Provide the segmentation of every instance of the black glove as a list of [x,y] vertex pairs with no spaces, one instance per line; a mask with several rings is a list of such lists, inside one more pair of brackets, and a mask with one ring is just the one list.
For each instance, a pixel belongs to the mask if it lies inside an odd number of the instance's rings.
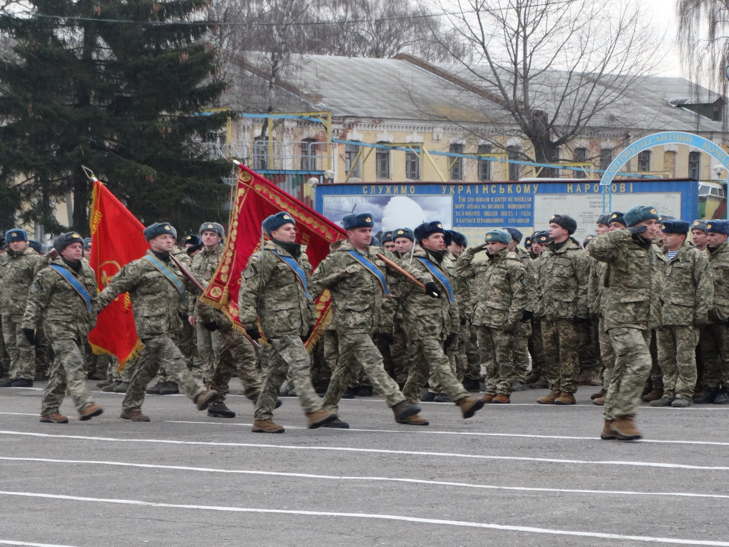
[[596,324],[599,322],[599,318],[598,314],[594,313],[590,313],[589,315],[590,317],[590,321],[595,324]]
[[633,226],[626,229],[634,236],[634,237],[647,231],[647,226],[645,225],[636,225],[638,226]]
[[535,325],[540,325],[541,323],[541,317],[535,316],[532,319],[532,324]]
[[574,316],[573,319],[573,323],[578,325],[585,324],[589,323],[589,319],[577,316]]
[[376,341],[382,342],[389,346],[394,343],[392,336],[389,332],[381,331],[376,332],[374,337]]
[[437,285],[434,282],[430,282],[425,285],[425,293],[434,298],[440,298],[441,294],[441,292]]
[[308,330],[306,335],[301,336],[301,338],[302,342],[306,342],[311,336],[313,332],[314,328],[312,325]]
[[534,319],[534,315],[532,311],[524,310],[523,313],[521,321],[522,322],[524,323],[532,321]]
[[213,332],[217,330],[218,330],[218,325],[215,321],[208,323],[203,323],[203,325],[208,331]]
[[444,352],[447,352],[449,348],[454,342],[457,338],[458,334],[455,332],[450,332],[447,337],[444,343]]
[[26,328],[22,329],[25,336],[29,343],[34,346],[36,345],[36,341],[35,330],[31,329],[24,329]]
[[250,327],[245,329],[245,331],[251,339],[255,341],[260,339],[261,337],[260,333],[256,327]]

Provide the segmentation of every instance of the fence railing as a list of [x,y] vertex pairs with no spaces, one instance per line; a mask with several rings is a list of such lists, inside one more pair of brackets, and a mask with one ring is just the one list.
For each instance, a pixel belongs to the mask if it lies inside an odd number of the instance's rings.
[[327,143],[312,141],[304,141],[284,142],[261,140],[252,141],[231,141],[226,143],[212,142],[201,143],[201,145],[211,159],[226,158],[232,158],[241,161],[253,169],[260,172],[274,171],[281,172],[303,172],[307,173],[320,172],[331,168],[333,164],[333,149],[327,150]]

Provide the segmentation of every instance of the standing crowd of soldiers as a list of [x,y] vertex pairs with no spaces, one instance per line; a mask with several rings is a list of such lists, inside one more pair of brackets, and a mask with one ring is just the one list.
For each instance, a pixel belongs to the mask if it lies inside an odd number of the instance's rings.
[[[453,402],[463,418],[470,418],[486,404],[509,404],[513,390],[549,388],[538,404],[573,405],[579,384],[603,387],[590,398],[604,411],[603,439],[640,439],[634,420],[641,399],[653,406],[687,407],[692,404],[729,404],[729,242],[729,220],[687,222],[659,214],[654,207],[636,206],[628,211],[603,214],[596,220],[595,234],[580,244],[573,236],[578,224],[569,215],[553,215],[548,228],[525,239],[516,228],[487,230],[483,244],[469,248],[464,234],[445,229],[438,220],[373,235],[373,215],[353,212],[341,219],[347,238],[331,245],[330,253],[313,272],[304,247],[296,242],[296,221],[285,211],[267,218],[261,228],[269,239],[250,257],[241,277],[238,305],[241,329],[222,312],[198,298],[213,277],[224,254],[224,228],[209,221],[177,246],[177,232],[169,223],[159,222],[144,229],[148,253],[123,267],[105,287],[99,287],[86,257],[92,243],[73,231],[59,235],[47,255],[19,228],[5,233],[6,252],[0,256],[0,303],[6,372],[0,387],[31,387],[35,378],[48,377],[41,410],[41,422],[68,423],[58,409],[67,390],[82,421],[103,413],[86,386],[87,377],[101,380],[100,389],[124,394],[121,418],[136,422],[151,421],[141,410],[146,395],[185,394],[212,418],[234,418],[237,414],[225,404],[231,378],[238,375],[244,394],[254,405],[253,432],[282,433],[285,429],[272,420],[282,395],[297,396],[310,427],[349,428],[338,416],[340,399],[378,394],[392,410],[396,423],[429,426],[418,405],[420,401]],[[131,300],[141,350],[121,367],[114,356],[92,354],[87,338],[99,312],[124,293]],[[316,299],[328,289],[331,299],[331,318],[313,338]]]

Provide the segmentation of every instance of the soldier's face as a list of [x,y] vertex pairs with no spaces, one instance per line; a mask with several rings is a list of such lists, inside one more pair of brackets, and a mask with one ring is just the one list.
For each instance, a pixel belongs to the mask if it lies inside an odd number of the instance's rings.
[[712,247],[717,247],[726,241],[729,236],[726,234],[722,234],[713,232],[708,234],[707,237],[708,241],[708,245]]
[[561,226],[555,223],[550,223],[549,228],[549,237],[559,243],[566,240],[569,236],[569,232]]
[[463,247],[459,245],[454,242],[453,242],[448,246],[448,250],[451,254],[456,255],[458,255],[463,249]]
[[223,240],[219,236],[216,231],[204,231],[201,236],[201,240],[204,246],[209,247],[213,247],[219,244]]
[[9,248],[15,252],[21,251],[22,250],[26,248],[29,244],[29,242],[25,241],[13,241],[8,244]]
[[534,242],[532,244],[532,249],[531,249],[533,253],[538,255],[542,253],[544,251],[544,247],[541,244]]
[[77,243],[73,243],[69,245],[64,249],[60,253],[62,257],[69,261],[76,261],[80,260],[83,255],[83,244],[79,242]]
[[708,243],[708,235],[702,230],[692,230],[692,235],[693,241],[696,246],[700,248],[704,248]]
[[508,247],[508,245],[502,242],[488,241],[486,245],[488,252],[488,254],[492,255],[497,253],[502,250]]
[[598,223],[595,230],[597,236],[603,235],[609,231],[610,231],[610,227],[609,226],[604,224]]
[[296,236],[296,230],[295,225],[290,223],[286,223],[277,229],[271,232],[271,237],[278,241],[291,243],[295,242]]
[[666,247],[669,251],[675,251],[681,248],[686,239],[686,236],[682,234],[668,233],[663,233],[663,240]]
[[394,242],[390,241],[386,242],[384,244],[385,249],[389,251],[394,251],[396,250],[396,246]]
[[636,224],[638,226],[645,225],[647,228],[646,232],[639,235],[646,239],[653,239],[660,234],[660,225],[656,219],[649,219]]
[[628,227],[618,222],[611,222],[609,231],[614,231],[622,229],[626,229],[624,228]]
[[353,245],[358,248],[363,248],[370,245],[372,240],[372,234],[371,236],[372,227],[361,227],[350,230],[347,230],[348,238]]
[[422,245],[426,248],[430,250],[437,251],[445,250],[445,243],[444,234],[440,233],[433,233],[429,237],[422,240]]
[[405,237],[395,238],[395,246],[397,251],[401,253],[405,253],[410,251],[414,245],[412,241],[408,238]]
[[151,249],[158,252],[167,252],[171,251],[174,246],[175,242],[175,238],[170,234],[162,234],[149,241]]

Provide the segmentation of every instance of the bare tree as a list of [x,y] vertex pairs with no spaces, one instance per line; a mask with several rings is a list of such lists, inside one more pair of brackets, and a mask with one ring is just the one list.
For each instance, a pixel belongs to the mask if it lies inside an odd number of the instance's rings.
[[[457,0],[451,1],[437,0],[441,9],[468,48],[466,56],[453,49],[452,56],[458,72],[481,88],[486,97],[502,106],[509,114],[520,134],[533,144],[535,160],[540,163],[553,163],[558,148],[579,136],[629,91],[641,78],[650,73],[660,59],[658,52],[660,45],[648,28],[650,20],[643,15],[640,8],[607,0]],[[542,170],[542,176],[553,176],[549,170]]]

